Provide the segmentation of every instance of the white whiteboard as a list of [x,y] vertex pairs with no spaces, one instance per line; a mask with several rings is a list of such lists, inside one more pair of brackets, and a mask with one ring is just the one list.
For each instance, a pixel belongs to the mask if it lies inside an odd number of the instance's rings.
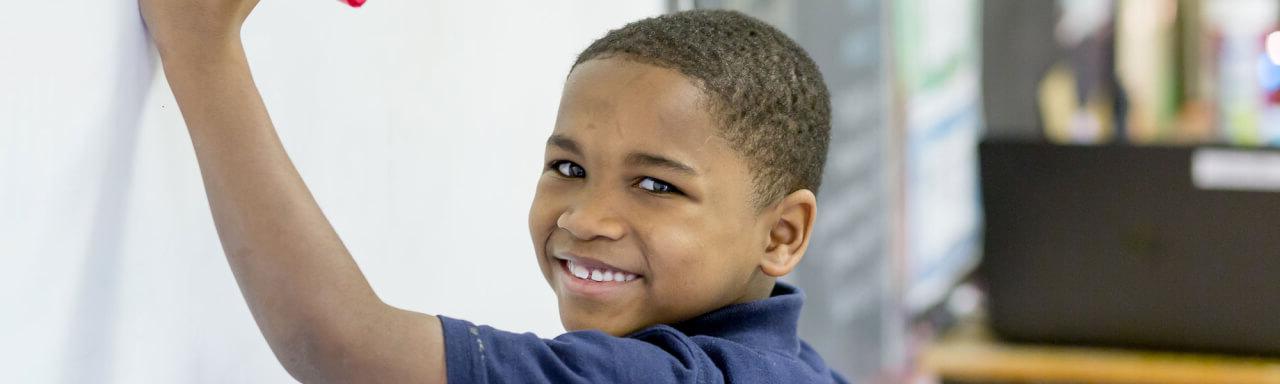
[[[662,11],[665,1],[599,2],[580,0],[492,3],[373,1],[356,11],[327,0],[297,1],[264,0],[244,31],[254,74],[283,140],[304,178],[382,298],[394,305],[552,337],[561,331],[552,295],[538,271],[526,229],[526,214],[541,163],[542,143],[552,126],[563,80],[576,53],[607,30]],[[289,382],[252,322],[220,250],[188,137],[142,25],[134,0],[44,0],[7,4],[0,14],[0,261],[0,382],[184,382]]]

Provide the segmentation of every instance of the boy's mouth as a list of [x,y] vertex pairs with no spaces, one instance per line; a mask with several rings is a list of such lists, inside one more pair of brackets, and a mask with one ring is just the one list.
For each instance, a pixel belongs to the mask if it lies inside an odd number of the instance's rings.
[[597,296],[629,284],[644,277],[640,274],[620,269],[595,260],[564,254],[558,254],[554,257],[565,277],[563,282],[566,288],[581,294],[589,296]]
[[598,282],[628,282],[636,279],[638,275],[626,272],[608,268],[594,267],[590,268],[583,265],[580,262],[576,263],[571,260],[565,260],[561,259],[560,263],[565,271],[571,276],[577,279]]

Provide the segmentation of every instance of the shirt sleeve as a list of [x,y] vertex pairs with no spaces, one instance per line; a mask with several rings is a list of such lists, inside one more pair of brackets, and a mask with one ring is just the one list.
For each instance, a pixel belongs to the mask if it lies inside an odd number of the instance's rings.
[[686,336],[667,326],[652,327],[625,338],[612,336],[598,331],[579,331],[566,333],[553,339],[542,339],[531,333],[517,334],[438,315],[443,326],[446,358],[447,379],[450,384],[479,383],[723,383],[723,378],[711,359]]

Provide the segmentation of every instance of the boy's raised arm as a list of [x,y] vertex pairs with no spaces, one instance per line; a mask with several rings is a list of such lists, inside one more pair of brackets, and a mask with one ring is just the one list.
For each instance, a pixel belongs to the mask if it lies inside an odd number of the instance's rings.
[[143,16],[160,53],[165,72],[191,136],[219,237],[236,279],[258,325],[279,360],[293,377],[305,382],[445,382],[445,367],[441,324],[436,317],[400,310],[384,304],[375,294],[316,203],[282,147],[251,76],[240,38],[241,25],[258,0],[139,0]]

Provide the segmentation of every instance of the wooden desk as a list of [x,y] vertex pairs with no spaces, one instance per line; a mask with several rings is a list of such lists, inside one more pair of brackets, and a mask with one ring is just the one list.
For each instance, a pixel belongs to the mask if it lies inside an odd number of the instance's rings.
[[922,368],[947,382],[970,383],[1114,383],[1137,384],[1250,384],[1255,383],[1280,384],[1280,358],[1273,359],[1099,348],[1012,344],[996,340],[980,321],[972,321],[961,324],[928,347],[922,355]]

